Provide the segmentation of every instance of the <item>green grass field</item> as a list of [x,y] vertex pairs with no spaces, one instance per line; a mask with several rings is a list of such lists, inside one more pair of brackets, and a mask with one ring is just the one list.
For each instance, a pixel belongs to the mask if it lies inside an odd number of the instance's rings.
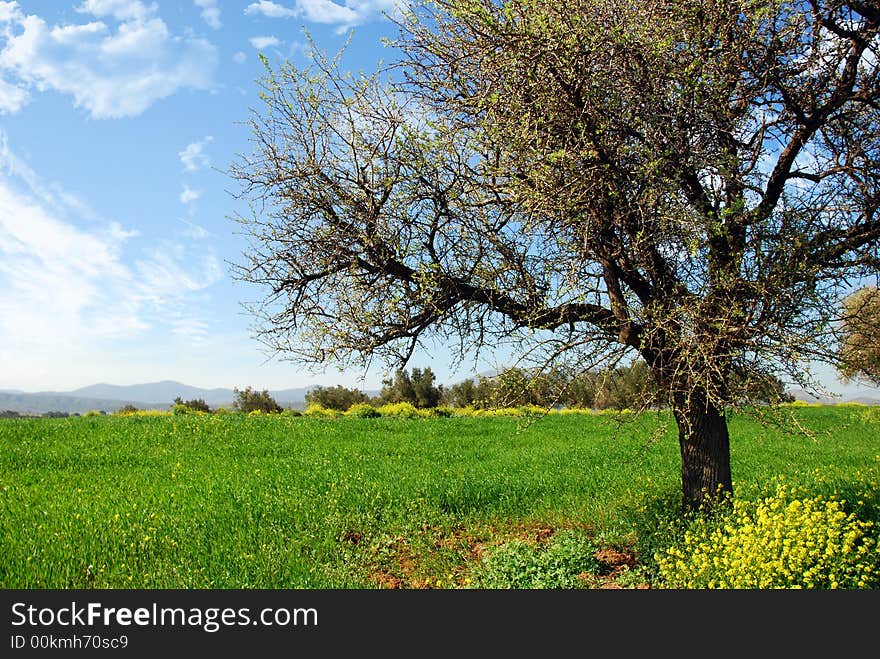
[[[620,563],[648,563],[653,531],[677,510],[680,466],[676,433],[665,413],[650,413],[618,424],[613,416],[551,415],[527,423],[516,418],[340,419],[270,416],[116,416],[58,419],[0,420],[0,585],[4,588],[290,588],[459,587],[469,585],[471,570],[485,549],[509,539],[539,540],[566,527],[584,531]],[[813,434],[788,433],[745,416],[731,418],[733,472],[737,497],[756,497],[778,475],[811,490],[853,497],[870,490],[876,496],[864,505],[876,517],[880,456],[880,407],[789,408],[797,422]],[[648,571],[628,585],[649,579]]]

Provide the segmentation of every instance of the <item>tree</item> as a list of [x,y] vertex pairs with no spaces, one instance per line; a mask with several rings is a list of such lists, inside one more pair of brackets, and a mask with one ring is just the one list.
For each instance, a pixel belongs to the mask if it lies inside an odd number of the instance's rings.
[[176,396],[172,405],[185,407],[189,410],[207,413],[212,412],[209,406],[202,398],[185,401],[179,396]]
[[444,396],[443,403],[458,408],[462,408],[474,405],[477,398],[477,386],[474,378],[466,378],[466,379],[452,385],[444,391]]
[[346,411],[353,405],[359,403],[367,403],[370,399],[365,393],[357,389],[352,389],[346,388],[340,385],[333,387],[328,387],[318,386],[306,393],[304,401],[308,404],[317,404],[329,409],[334,409],[342,411]]
[[842,322],[843,335],[838,356],[838,370],[846,380],[863,379],[880,387],[880,290],[875,286],[866,286],[856,291],[846,298],[843,305],[844,311]]
[[626,366],[619,366],[596,375],[595,384],[594,406],[600,409],[639,409],[666,402],[658,400],[655,381],[647,365],[642,361],[638,361]]
[[531,363],[548,368],[559,362],[586,368],[634,354],[646,363],[678,426],[683,505],[698,508],[708,495],[733,493],[727,413],[749,387],[730,387],[735,372],[757,377],[781,373],[809,387],[804,360],[834,362],[837,312],[843,282],[876,273],[880,264],[880,94],[879,11],[866,0],[752,0],[682,1],[437,0],[413,8],[400,23],[399,62],[372,75],[350,75],[319,52],[304,70],[268,67],[261,89],[265,108],[250,117],[255,150],[230,168],[254,212],[239,219],[252,244],[235,275],[267,292],[252,309],[258,319],[257,338],[289,358],[311,364],[368,364],[374,357],[405,365],[417,347],[438,339],[455,342],[457,359],[510,341]]
[[411,377],[413,389],[415,396],[414,405],[419,408],[433,408],[438,405],[442,397],[442,386],[435,385],[436,376],[429,366],[423,369],[413,368]]
[[381,403],[389,403],[408,402],[419,408],[432,408],[438,405],[442,396],[442,389],[434,384],[436,377],[429,366],[424,369],[412,368],[411,375],[401,368],[397,370],[392,378],[384,380],[380,396]]
[[266,413],[277,413],[282,411],[281,407],[270,394],[266,389],[260,391],[254,390],[250,385],[243,390],[234,387],[234,396],[233,409],[241,412],[248,413],[255,411],[260,411]]

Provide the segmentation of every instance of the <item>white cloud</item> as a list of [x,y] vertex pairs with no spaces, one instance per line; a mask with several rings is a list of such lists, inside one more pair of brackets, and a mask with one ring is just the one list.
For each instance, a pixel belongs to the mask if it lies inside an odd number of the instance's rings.
[[301,18],[310,22],[325,24],[336,25],[343,29],[363,23],[369,20],[385,11],[393,12],[401,5],[400,0],[346,0],[344,4],[338,4],[330,0],[297,0],[295,7],[290,7],[267,0],[262,0],[249,4],[245,9],[245,14],[260,14],[269,18]]
[[205,148],[214,140],[213,136],[206,136],[203,140],[191,143],[186,146],[184,150],[180,151],[178,155],[186,171],[195,171],[210,165],[210,159],[205,152]]
[[234,63],[240,64],[244,63],[247,58],[245,53],[241,51],[237,51],[233,56]]
[[184,204],[188,204],[193,202],[200,198],[202,191],[193,189],[186,184],[183,185],[183,190],[180,195],[180,202]]
[[6,39],[5,47],[0,52],[0,72],[7,81],[0,89],[0,106],[9,112],[19,109],[26,99],[26,89],[53,90],[73,96],[75,106],[86,109],[93,118],[136,117],[157,101],[185,88],[204,90],[211,88],[217,63],[217,49],[205,39],[172,35],[164,21],[155,16],[156,5],[122,0],[86,0],[76,10],[99,18],[110,17],[120,22],[115,27],[100,20],[81,24],[50,26],[38,15],[25,15],[16,5],[2,4],[0,28]]
[[187,341],[189,343],[206,344],[209,333],[209,326],[205,321],[193,318],[176,318],[172,317],[171,322],[172,327],[171,332],[176,336]]
[[196,240],[201,240],[211,235],[205,228],[187,219],[179,218],[180,221],[187,226],[183,233],[186,236]]
[[112,16],[120,21],[131,20],[141,20],[155,13],[158,7],[154,2],[148,5],[138,0],[86,0],[75,9],[79,13],[89,13],[97,17]]
[[278,18],[295,17],[299,15],[297,11],[283,6],[269,0],[259,0],[261,1],[248,5],[245,9],[245,14],[261,14],[270,18]]
[[0,78],[0,114],[13,114],[19,111],[27,102],[29,98],[29,94],[26,90],[11,84]]
[[259,37],[254,37],[249,40],[252,46],[256,49],[261,50],[270,47],[275,47],[279,46],[281,42],[277,37],[271,36],[257,36]]
[[213,29],[219,29],[223,26],[220,20],[220,10],[217,4],[217,0],[194,0],[195,5],[202,9],[201,16],[206,24]]
[[362,22],[365,17],[348,7],[339,5],[329,0],[299,0],[297,4],[301,11],[305,19],[313,22],[325,24],[332,24],[353,25]]
[[52,377],[79,358],[88,367],[87,356],[106,355],[113,342],[142,339],[147,329],[156,332],[157,338],[178,336],[183,326],[198,329],[205,320],[195,304],[206,295],[206,289],[222,277],[221,266],[213,253],[202,244],[197,252],[181,242],[138,246],[138,234],[115,222],[82,221],[78,216],[79,205],[65,206],[71,195],[58,195],[5,146],[5,136],[0,132],[0,291],[0,346],[15,358],[2,363],[23,380]]
[[18,4],[17,2],[0,1],[0,24],[9,22],[19,13]]

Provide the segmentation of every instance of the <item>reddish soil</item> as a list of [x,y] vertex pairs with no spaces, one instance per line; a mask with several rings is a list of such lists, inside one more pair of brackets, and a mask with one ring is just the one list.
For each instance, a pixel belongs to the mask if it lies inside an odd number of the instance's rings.
[[[479,560],[486,550],[514,538],[537,544],[546,543],[559,529],[544,524],[534,523],[503,529],[492,527],[477,533],[460,526],[450,530],[425,526],[415,534],[425,536],[431,546],[440,551],[453,552],[461,558],[462,564],[455,566],[452,575],[457,586],[464,586],[469,564]],[[375,562],[370,574],[370,581],[380,588],[401,589],[436,588],[437,579],[413,548],[407,538],[398,535],[386,547],[386,559]],[[599,574],[584,574],[579,576],[594,588],[609,589],[626,588],[615,581],[621,574],[637,567],[637,558],[633,553],[610,548],[602,548],[594,554],[601,566]],[[363,539],[358,531],[348,531],[342,539],[356,545]],[[637,589],[647,589],[648,585],[637,585]],[[444,579],[448,584],[449,575],[445,575]]]

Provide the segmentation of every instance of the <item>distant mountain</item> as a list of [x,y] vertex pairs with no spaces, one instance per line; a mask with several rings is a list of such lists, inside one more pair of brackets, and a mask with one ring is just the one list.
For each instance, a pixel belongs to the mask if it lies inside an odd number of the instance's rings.
[[847,403],[858,403],[868,405],[880,405],[880,398],[864,395],[823,396],[817,397],[801,389],[795,389],[788,391],[795,399],[802,402],[828,404]]
[[[231,405],[234,399],[234,390],[226,388],[203,389],[174,381],[162,381],[160,382],[124,386],[105,384],[96,384],[65,393],[72,396],[101,398],[115,400],[166,401],[170,404],[177,396],[184,400],[201,399],[211,406]],[[304,402],[305,394],[314,387],[306,387],[281,390],[270,390],[270,394],[281,404]]]
[[111,400],[99,398],[77,397],[63,394],[49,393],[14,393],[0,392],[0,411],[12,411],[24,414],[43,414],[47,412],[64,412],[70,414],[77,413],[81,414],[93,410],[109,412],[114,412],[128,404],[134,405],[140,409],[168,409],[170,405],[151,404],[129,400]]
[[787,392],[793,396],[795,400],[803,402],[813,403],[832,404],[843,402],[843,397],[836,397],[827,396],[817,397],[802,389],[794,389]]
[[880,405],[880,398],[876,398],[865,396],[860,396],[849,399],[847,402],[858,403],[866,405]]
[[102,383],[88,386],[68,392],[63,392],[63,395],[88,398],[98,398],[110,400],[145,401],[160,401],[169,404],[178,396],[185,400],[196,399],[200,398],[210,405],[216,405],[233,402],[234,396],[233,389],[204,389],[173,381],[162,381],[153,383],[130,385],[115,385]]
[[[85,413],[94,409],[112,413],[127,405],[132,405],[140,409],[169,409],[177,396],[184,400],[203,399],[210,407],[231,406],[234,400],[234,390],[222,388],[204,389],[173,381],[162,381],[153,383],[130,385],[115,385],[103,383],[91,385],[67,392],[48,392],[28,393],[16,390],[0,390],[0,412],[7,410],[27,414],[42,414],[49,412]],[[270,390],[270,394],[282,407],[301,408],[305,406],[305,396],[314,386],[279,390]],[[370,396],[379,392],[365,392]]]

